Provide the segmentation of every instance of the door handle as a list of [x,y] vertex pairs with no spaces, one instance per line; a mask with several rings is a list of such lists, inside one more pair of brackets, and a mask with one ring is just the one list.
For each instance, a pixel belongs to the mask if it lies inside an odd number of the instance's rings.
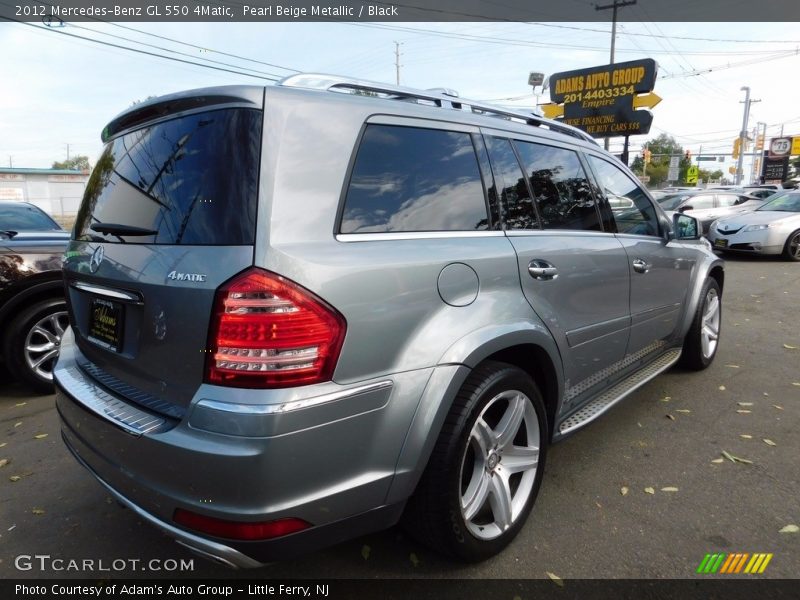
[[632,263],[633,268],[635,272],[642,273],[647,273],[652,266],[645,261],[641,259],[635,259]]
[[534,259],[529,263],[528,268],[529,275],[535,279],[542,281],[551,280],[557,278],[558,274],[557,268],[548,262],[540,259]]

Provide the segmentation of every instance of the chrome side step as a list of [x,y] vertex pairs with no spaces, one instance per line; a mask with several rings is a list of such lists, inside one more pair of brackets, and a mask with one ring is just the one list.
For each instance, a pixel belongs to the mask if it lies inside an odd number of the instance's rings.
[[644,368],[634,373],[626,379],[618,383],[585,405],[562,422],[559,428],[559,434],[564,435],[582,427],[596,419],[617,403],[655,377],[675,364],[681,356],[681,348],[676,348],[668,351]]

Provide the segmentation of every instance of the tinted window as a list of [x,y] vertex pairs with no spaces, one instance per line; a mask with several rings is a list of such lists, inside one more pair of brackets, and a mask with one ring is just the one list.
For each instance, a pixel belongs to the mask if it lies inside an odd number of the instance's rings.
[[653,205],[639,185],[623,171],[618,167],[607,161],[593,156],[589,156],[589,161],[596,175],[601,192],[608,198],[622,197],[633,201],[634,208],[622,209],[613,211],[616,228],[619,233],[625,233],[641,235],[659,235],[658,219]]
[[659,201],[659,203],[664,210],[671,211],[676,210],[689,196],[685,194],[678,194],[676,195],[666,196]]
[[691,209],[695,210],[713,208],[714,206],[714,195],[700,194],[691,197],[682,204],[687,207],[691,206]]
[[[528,177],[542,226],[546,229],[564,229],[601,230],[599,217],[591,187],[577,155],[574,151],[538,144],[515,141]],[[620,198],[617,205],[627,209],[632,205],[628,199]]]
[[504,220],[508,229],[538,229],[539,225],[524,174],[508,139],[487,137],[486,141],[489,148],[493,171],[498,183],[502,188],[501,195]]
[[[152,125],[117,138],[107,144],[90,177],[76,224],[75,232],[78,239],[134,243],[213,245],[233,245],[252,244],[254,240],[261,126],[261,111],[242,109],[226,109],[190,115]],[[120,224],[155,231],[155,235],[135,236],[120,236],[93,231],[90,225],[98,223]]]
[[723,207],[733,206],[740,203],[745,200],[745,199],[735,195],[725,194],[718,194],[717,197],[718,202],[718,206]]
[[470,134],[431,129],[368,124],[358,151],[346,198],[341,226],[341,233],[432,231],[457,230],[488,230],[487,210],[481,174]]
[[48,215],[36,207],[25,203],[17,204],[0,204],[0,230],[7,230],[20,232],[31,231],[44,231],[61,230],[60,226],[53,221]]

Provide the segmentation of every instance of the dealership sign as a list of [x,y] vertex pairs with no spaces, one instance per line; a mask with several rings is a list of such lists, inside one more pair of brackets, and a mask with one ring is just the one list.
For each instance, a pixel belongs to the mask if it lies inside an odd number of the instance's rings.
[[552,104],[542,105],[545,116],[555,118],[585,131],[595,137],[628,136],[648,133],[652,122],[652,113],[648,110],[660,102],[661,98],[652,93],[657,74],[657,65],[651,58],[578,70],[556,73],[550,77],[550,93]]

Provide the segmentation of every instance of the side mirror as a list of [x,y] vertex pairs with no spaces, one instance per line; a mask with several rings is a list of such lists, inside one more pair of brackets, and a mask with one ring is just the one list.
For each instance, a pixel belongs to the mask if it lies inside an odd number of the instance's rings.
[[677,213],[673,215],[673,227],[674,235],[676,240],[696,240],[700,239],[700,229],[699,222],[695,217]]
[[686,205],[681,207],[678,209],[678,212],[682,213],[687,210],[691,210],[695,209],[690,205]]

